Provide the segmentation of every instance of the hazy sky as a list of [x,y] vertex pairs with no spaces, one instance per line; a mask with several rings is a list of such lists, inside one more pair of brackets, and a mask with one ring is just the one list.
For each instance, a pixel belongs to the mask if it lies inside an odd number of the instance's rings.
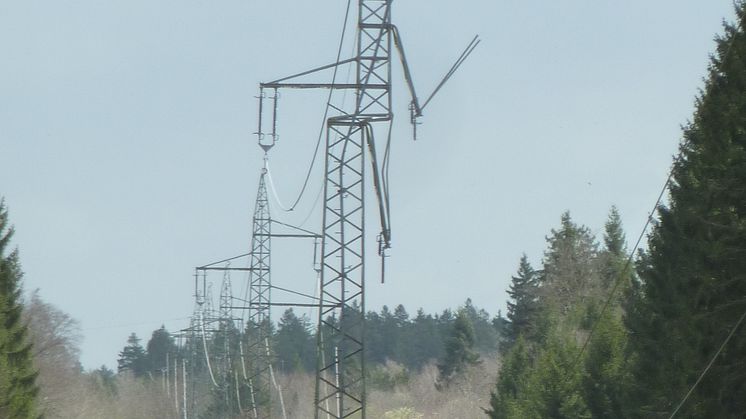
[[[6,197],[24,269],[26,291],[39,288],[42,296],[81,322],[83,366],[116,365],[117,354],[133,331],[145,339],[163,322],[171,331],[185,326],[192,309],[193,267],[249,250],[252,212],[262,155],[255,138],[257,83],[334,61],[346,1],[253,0],[208,2],[187,0],[69,1],[4,0],[0,2],[0,194]],[[394,66],[397,118],[391,168],[393,243],[385,285],[378,284],[378,259],[369,258],[368,309],[403,303],[412,314],[420,306],[430,313],[462,304],[467,297],[493,314],[505,307],[505,289],[523,251],[539,266],[547,232],[558,225],[561,212],[569,209],[575,219],[600,234],[610,205],[618,205],[630,240],[637,236],[662,185],[680,137],[680,128],[689,118],[723,19],[733,20],[732,0],[419,1],[395,1],[393,19],[400,29],[420,96],[429,92],[476,32],[483,43],[428,107],[417,143],[410,139],[406,91],[398,64]],[[284,91],[280,104],[280,141],[270,155],[279,198],[289,202],[298,191],[314,146],[323,109],[323,95]],[[274,282],[306,292],[314,288],[309,245],[275,243]],[[273,201],[273,214],[282,221],[300,223],[308,215],[322,180],[318,170],[298,211],[281,214]],[[375,248],[376,212],[369,211],[368,248]],[[304,226],[318,230],[318,208]]]

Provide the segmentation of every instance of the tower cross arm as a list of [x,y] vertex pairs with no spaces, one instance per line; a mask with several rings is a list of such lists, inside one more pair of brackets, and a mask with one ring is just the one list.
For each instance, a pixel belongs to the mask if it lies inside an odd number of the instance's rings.
[[318,67],[268,82],[261,83],[260,86],[272,88],[275,87],[292,87],[298,85],[307,85],[330,86],[334,86],[333,84],[325,83],[289,83],[288,81],[304,76],[343,65],[358,61],[356,56],[354,57]]

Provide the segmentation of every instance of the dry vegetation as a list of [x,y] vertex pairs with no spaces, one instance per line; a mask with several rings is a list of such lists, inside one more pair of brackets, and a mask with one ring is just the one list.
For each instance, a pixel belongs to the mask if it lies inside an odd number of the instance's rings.
[[32,292],[24,306],[24,318],[29,327],[29,334],[33,344],[34,364],[38,371],[37,383],[40,389],[38,401],[45,418],[54,419],[99,419],[103,418],[120,419],[131,419],[176,418],[172,403],[161,390],[160,383],[147,380],[137,380],[126,374],[115,375],[112,371],[104,369],[84,372],[78,361],[80,336],[78,323],[67,314],[41,299],[38,292]]
[[[418,373],[405,373],[407,377],[391,387],[384,388],[374,382],[370,383],[367,407],[368,417],[391,419],[424,419],[431,418],[470,419],[484,417],[483,408],[488,407],[490,392],[494,385],[499,365],[495,356],[483,356],[481,364],[471,368],[461,377],[456,379],[447,387],[441,390],[436,389],[435,384],[438,373],[435,364],[429,364]],[[308,374],[292,374],[278,377],[283,393],[289,419],[306,419],[313,416],[313,395],[314,377]],[[392,376],[401,376],[402,368],[398,365],[389,363],[376,373]]]
[[[25,316],[34,345],[35,365],[40,373],[37,380],[41,391],[39,401],[46,418],[113,419],[128,419],[177,418],[173,394],[168,395],[158,377],[135,378],[127,373],[116,374],[104,368],[92,371],[83,371],[78,360],[79,327],[76,321],[52,305],[44,302],[35,291],[25,303]],[[368,381],[368,417],[390,419],[417,419],[434,418],[467,419],[483,417],[483,409],[489,405],[489,394],[497,377],[498,363],[495,355],[482,355],[482,361],[441,390],[436,389],[437,368],[432,362],[417,372],[410,372],[392,361],[385,365],[371,367],[371,377]],[[288,419],[306,419],[313,416],[313,402],[314,376],[308,373],[278,374]],[[276,417],[282,417],[279,400],[275,392]]]

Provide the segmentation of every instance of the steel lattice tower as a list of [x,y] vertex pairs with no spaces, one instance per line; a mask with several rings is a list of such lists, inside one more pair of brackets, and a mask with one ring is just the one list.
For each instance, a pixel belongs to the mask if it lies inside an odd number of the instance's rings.
[[220,305],[218,317],[218,332],[214,337],[219,339],[220,346],[215,348],[217,364],[218,382],[223,399],[224,398],[226,406],[232,407],[232,398],[233,367],[233,363],[231,357],[231,336],[235,331],[234,317],[232,310],[233,296],[230,275],[230,271],[225,270],[223,274],[223,279],[221,284],[220,299]]
[[271,386],[270,367],[272,359],[269,344],[271,337],[270,304],[271,298],[270,255],[271,243],[271,222],[266,184],[265,179],[267,172],[265,167],[261,173],[253,218],[253,231],[250,257],[249,284],[249,316],[246,332],[248,360],[248,377],[254,405],[251,411],[256,418],[269,418],[271,414]]
[[316,402],[315,417],[325,414],[339,419],[357,415],[365,418],[364,353],[363,327],[365,311],[365,245],[364,241],[365,205],[365,143],[373,133],[371,124],[378,122],[390,123],[392,118],[390,89],[391,17],[390,12],[391,0],[377,1],[360,0],[359,4],[356,70],[356,106],[352,112],[330,118],[327,123],[322,252],[318,345],[320,351],[326,352],[325,363],[320,356],[316,380]]
[[[371,180],[377,195],[381,226],[378,249],[381,257],[390,246],[391,237],[386,168],[392,127],[391,66],[392,45],[399,51],[405,78],[412,98],[410,119],[415,128],[425,106],[471,53],[479,42],[476,36],[421,106],[417,97],[398,31],[391,21],[391,0],[358,0],[356,56],[337,62],[260,85],[261,89],[318,89],[351,90],[355,92],[354,106],[345,107],[343,103],[332,104],[330,93],[327,108],[338,113],[327,119],[325,153],[322,230],[317,339],[317,366],[314,416],[339,418],[358,417],[365,418],[364,316],[365,312],[365,220],[366,154],[370,154]],[[329,69],[335,69],[344,65],[355,66],[355,83],[338,83],[333,79],[331,83],[295,82],[291,80]],[[379,166],[374,139],[375,133],[388,128],[383,164]],[[262,93],[259,97],[259,127],[257,132],[261,146],[265,135],[262,131]],[[273,145],[276,137],[277,94],[275,93],[271,136]]]

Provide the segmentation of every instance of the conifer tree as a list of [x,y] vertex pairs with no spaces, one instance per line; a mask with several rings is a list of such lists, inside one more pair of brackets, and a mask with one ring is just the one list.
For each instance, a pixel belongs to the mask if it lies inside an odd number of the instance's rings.
[[146,353],[144,349],[140,344],[140,340],[134,332],[128,337],[127,344],[119,354],[118,365],[118,372],[122,372],[127,371],[131,372],[134,376],[138,377],[144,374],[148,371],[148,362]]
[[588,411],[582,390],[582,372],[576,368],[572,368],[577,354],[577,348],[571,340],[566,337],[554,335],[549,338],[543,351],[538,355],[529,380],[527,396],[523,402],[527,406],[523,409],[525,415],[516,417],[571,419],[589,417]]
[[622,257],[625,255],[626,239],[623,231],[620,214],[616,206],[612,206],[609,212],[608,219],[604,227],[604,240],[605,250],[615,256]]
[[274,344],[273,347],[277,356],[280,368],[286,371],[309,371],[313,369],[315,361],[315,343],[309,331],[311,327],[310,323],[306,316],[297,317],[292,308],[288,308],[284,313],[279,322]]
[[414,369],[419,369],[432,359],[439,359],[442,355],[443,349],[441,344],[442,340],[438,332],[435,318],[429,314],[425,314],[424,309],[418,309],[417,314],[413,321],[412,326],[415,332],[412,341],[412,351],[413,357],[410,363],[410,367]]
[[167,369],[166,361],[169,356],[174,357],[177,350],[174,340],[162,324],[160,328],[153,331],[152,335],[146,346],[147,366],[149,371],[161,371]]
[[[737,6],[737,23],[725,25],[725,34],[717,39],[717,54],[712,58],[705,87],[697,101],[693,120],[685,127],[679,156],[675,160],[669,189],[670,203],[658,210],[660,220],[649,237],[648,251],[638,262],[641,287],[627,311],[627,324],[630,330],[630,341],[635,352],[634,383],[630,403],[638,416],[669,415],[691,387],[746,309],[746,152],[746,5],[740,2]],[[679,412],[680,417],[740,417],[746,410],[746,334],[742,325]]]
[[19,264],[17,249],[9,252],[8,248],[14,231],[9,224],[8,214],[3,200],[0,200],[0,417],[9,419],[38,418],[36,397],[39,391],[36,382],[38,372],[34,369],[30,342],[27,335],[27,326],[22,323],[21,288],[22,271]]
[[445,355],[442,361],[437,365],[439,374],[437,386],[441,387],[449,384],[450,381],[465,370],[469,366],[479,363],[479,355],[473,349],[475,342],[475,337],[473,327],[465,311],[460,309],[454,321],[450,335],[445,339]]
[[491,419],[555,418],[560,419],[572,419],[590,417],[582,389],[582,374],[580,370],[572,368],[578,348],[570,340],[555,333],[547,339],[546,344],[532,357],[525,340],[520,336],[506,357],[495,388],[491,395],[490,408],[484,411]]
[[589,344],[584,361],[585,373],[583,377],[584,398],[589,410],[594,418],[625,418],[625,387],[629,382],[629,373],[626,352],[626,331],[618,314],[607,311],[598,321],[593,338]]
[[527,377],[530,370],[532,361],[529,355],[528,346],[523,336],[519,334],[513,346],[503,359],[495,390],[491,392],[490,401],[490,408],[484,411],[491,419],[503,419],[514,418],[522,416],[521,411],[520,400],[525,397],[527,390]]
[[[611,289],[617,281],[624,281],[620,284],[626,285],[629,283],[632,270],[625,266],[628,258],[626,246],[626,240],[622,225],[621,218],[617,208],[612,206],[606,223],[604,227],[604,238],[603,236],[604,248],[600,255],[602,284],[605,290]],[[624,294],[620,291],[619,295]]]
[[509,342],[513,342],[521,335],[526,336],[530,335],[538,307],[538,274],[531,266],[525,254],[523,254],[520,260],[517,275],[512,277],[512,281],[507,292],[511,301],[507,301],[507,318],[510,322],[509,335]]
[[581,303],[598,294],[600,283],[596,266],[596,260],[598,251],[594,236],[587,227],[574,223],[568,211],[561,215],[561,227],[557,230],[552,229],[550,235],[546,238],[548,246],[544,256],[541,284],[541,291],[542,305],[554,307],[560,314],[566,314]]

